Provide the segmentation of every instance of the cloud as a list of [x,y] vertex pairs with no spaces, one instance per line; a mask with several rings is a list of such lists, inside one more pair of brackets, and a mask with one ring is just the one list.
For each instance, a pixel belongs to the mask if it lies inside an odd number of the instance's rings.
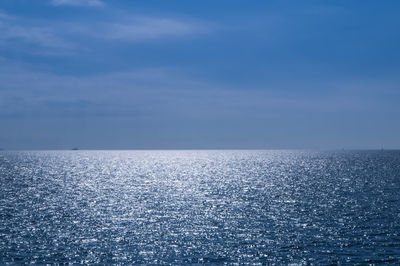
[[64,25],[64,32],[77,36],[83,36],[86,38],[92,38],[101,41],[136,42],[177,37],[182,37],[206,32],[206,26],[202,23],[185,20],[181,20],[173,18],[155,17],[135,16],[129,15],[131,16],[122,16],[110,22],[105,22],[99,21],[96,23],[85,24],[79,23]]
[[5,13],[0,10],[0,18],[1,20],[8,19],[13,19],[16,18]]
[[[104,21],[100,18],[90,22],[52,21],[45,19],[36,19],[14,16],[5,13],[0,11],[0,47],[4,47],[10,51],[29,54],[49,56],[58,56],[77,55],[81,52],[87,52],[90,48],[90,44],[95,40],[98,46],[106,46],[113,42],[131,42],[147,41],[164,38],[181,37],[192,34],[204,32],[206,27],[202,23],[172,18],[125,15],[116,16],[110,21]],[[57,0],[60,4],[66,0]]]
[[[378,108],[382,102],[378,101],[374,102],[360,96],[357,89],[362,88],[365,92],[366,85],[361,82],[351,85],[352,89],[341,84],[346,90],[337,92],[329,97],[319,96],[312,97],[305,95],[301,97],[297,94],[286,94],[272,89],[256,90],[248,90],[228,88],[222,84],[207,81],[188,74],[184,70],[163,68],[148,68],[136,69],[124,72],[112,72],[100,75],[88,76],[73,76],[59,75],[35,70],[35,66],[16,64],[0,58],[0,82],[2,86],[0,92],[0,109],[3,116],[75,116],[79,114],[90,116],[135,116],[139,114],[148,117],[160,117],[169,116],[179,118],[226,118],[232,119],[248,115],[262,119],[283,112],[289,113],[306,112],[334,112],[350,110],[355,111],[362,111],[369,108]],[[383,82],[381,81],[371,87],[371,95],[377,94],[378,88]],[[387,83],[384,87],[391,87]]]
[[[355,131],[363,123],[363,128],[360,133],[372,123],[365,118],[380,119],[388,114],[393,122],[398,115],[398,100],[397,80],[393,80],[391,85],[382,81],[371,82],[361,81],[340,84],[333,81],[327,81],[325,86],[345,88],[330,95],[314,95],[276,90],[266,87],[262,90],[247,88],[235,88],[194,76],[191,70],[163,68],[140,68],[119,72],[112,72],[93,75],[61,75],[38,69],[36,64],[21,64],[0,58],[0,124],[4,130],[0,131],[0,142],[6,143],[11,147],[23,147],[30,144],[25,139],[38,141],[34,135],[47,139],[70,132],[72,136],[78,136],[76,141],[83,136],[98,136],[103,132],[110,132],[103,136],[105,143],[114,143],[114,132],[127,132],[121,138],[124,145],[137,138],[139,145],[162,145],[162,136],[178,136],[171,145],[180,144],[180,138],[197,135],[199,139],[211,137],[217,141],[237,137],[244,143],[249,139],[253,139],[259,144],[270,138],[273,145],[289,145],[281,139],[287,137],[289,141],[300,137],[299,143],[292,142],[293,146],[308,140],[302,138],[303,134],[318,134],[327,130],[328,138],[334,138],[334,133],[349,130],[346,126],[356,125]],[[388,103],[387,98],[379,98],[385,88],[390,91],[384,92],[394,100]],[[86,146],[85,140],[71,146]],[[365,96],[366,88],[370,89],[369,96]],[[295,82],[286,86],[300,86]],[[238,144],[234,139],[230,144],[234,146]],[[60,137],[60,144],[65,143],[65,139]]]
[[44,24],[22,18],[8,15],[0,12],[0,45],[11,50],[16,50],[33,54],[44,54],[48,55],[55,54],[70,54],[75,49],[75,45],[71,42],[67,41],[57,34],[57,30],[50,26],[42,25]]
[[102,7],[106,5],[101,1],[99,0],[52,0],[51,3],[52,5],[57,6],[83,6]]
[[52,29],[45,27],[38,27],[24,26],[1,24],[0,27],[2,34],[0,37],[0,40],[4,42],[11,41],[16,41],[20,40],[35,44],[42,47],[49,48],[67,48],[71,46],[60,38],[54,35]]
[[130,22],[111,24],[107,25],[108,34],[102,35],[109,39],[116,39],[121,40],[134,41],[146,39],[153,39],[163,37],[184,35],[192,33],[196,30],[196,25],[181,21],[172,19],[162,18],[138,18]]

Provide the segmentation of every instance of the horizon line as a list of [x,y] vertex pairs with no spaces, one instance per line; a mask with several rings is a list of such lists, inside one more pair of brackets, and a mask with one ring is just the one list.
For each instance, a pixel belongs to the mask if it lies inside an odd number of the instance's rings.
[[0,151],[62,151],[76,151],[74,152],[83,151],[247,151],[308,151],[400,151],[400,148],[160,148],[153,148],[137,149],[133,148],[119,149],[106,149],[108,148],[98,149],[94,148],[94,149],[87,148],[81,149],[78,148],[64,149],[7,149],[2,148]]

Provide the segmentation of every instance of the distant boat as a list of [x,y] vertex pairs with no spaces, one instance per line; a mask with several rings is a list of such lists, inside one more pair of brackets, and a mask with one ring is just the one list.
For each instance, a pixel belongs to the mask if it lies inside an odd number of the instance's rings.
[[72,150],[79,150],[79,148],[75,148],[77,147],[70,149]]

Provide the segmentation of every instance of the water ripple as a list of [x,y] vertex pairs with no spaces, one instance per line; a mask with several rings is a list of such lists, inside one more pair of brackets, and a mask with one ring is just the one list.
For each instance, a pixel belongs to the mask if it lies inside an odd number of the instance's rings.
[[295,151],[54,151],[2,152],[0,157],[0,263],[92,263],[109,264],[132,263],[159,264],[221,264],[225,263],[276,264],[395,263],[400,263],[400,151],[315,152]]

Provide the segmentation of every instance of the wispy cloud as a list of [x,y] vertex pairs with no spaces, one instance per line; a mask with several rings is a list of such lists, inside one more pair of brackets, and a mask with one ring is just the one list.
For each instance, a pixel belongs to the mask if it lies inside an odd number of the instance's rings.
[[101,1],[99,0],[52,0],[51,3],[52,5],[57,6],[85,6],[102,7],[106,5]]
[[73,43],[66,40],[57,34],[57,30],[50,26],[42,25],[45,23],[38,23],[22,18],[8,15],[0,12],[0,45],[12,49],[18,49],[23,51],[25,46],[28,53],[37,54],[70,54],[75,47]]
[[[51,56],[79,54],[80,51],[86,51],[90,45],[84,44],[86,42],[96,41],[98,45],[107,45],[111,42],[132,42],[149,41],[164,38],[172,38],[183,37],[188,35],[201,33],[206,31],[206,26],[199,22],[167,17],[152,17],[128,15],[119,15],[108,21],[104,21],[100,18],[90,22],[51,21],[46,19],[34,19],[15,16],[0,11],[0,46],[5,47],[11,51],[16,51],[31,54],[49,55]],[[75,3],[75,1],[65,0],[58,0],[53,3],[63,4],[68,2]],[[96,1],[90,4],[95,5]]]
[[[328,98],[323,96],[315,97],[304,96],[300,97],[296,94],[286,94],[272,89],[252,90],[234,89],[189,75],[184,70],[163,68],[137,69],[124,72],[114,72],[102,75],[88,76],[66,76],[33,70],[32,67],[15,64],[0,58],[0,82],[2,86],[0,93],[0,108],[2,115],[31,115],[40,114],[53,115],[57,114],[74,115],[79,111],[88,115],[131,115],[139,113],[149,116],[162,117],[169,114],[178,117],[225,117],[230,118],[249,115],[267,117],[274,113],[285,112],[313,112],[363,111],[373,108],[385,108],[379,100],[372,102],[358,93],[361,87],[365,91],[366,86],[363,82],[359,82],[350,89],[338,91]],[[375,97],[383,92],[378,87],[384,83],[380,81],[370,87],[370,94]],[[396,93],[391,90],[387,94]],[[346,87],[343,83],[339,88]],[[337,83],[330,86],[339,86]]]
[[30,27],[14,25],[0,24],[0,30],[2,31],[2,35],[0,36],[0,40],[4,42],[21,40],[47,48],[69,48],[72,46],[67,43],[59,37],[55,36],[51,28],[43,27]]
[[109,33],[103,36],[109,39],[116,39],[121,40],[134,41],[146,39],[153,39],[163,37],[173,36],[177,36],[189,34],[195,32],[198,27],[194,24],[189,23],[177,20],[164,18],[149,18],[141,17],[125,23],[120,23],[110,24],[106,27]]
[[194,35],[200,35],[209,32],[209,25],[203,22],[192,20],[167,17],[138,16],[130,14],[120,14],[116,19],[109,21],[98,21],[95,23],[70,23],[63,26],[64,32],[73,35],[80,35],[86,38],[93,38],[102,41],[111,41],[134,42],[159,39],[165,38],[182,37]]

